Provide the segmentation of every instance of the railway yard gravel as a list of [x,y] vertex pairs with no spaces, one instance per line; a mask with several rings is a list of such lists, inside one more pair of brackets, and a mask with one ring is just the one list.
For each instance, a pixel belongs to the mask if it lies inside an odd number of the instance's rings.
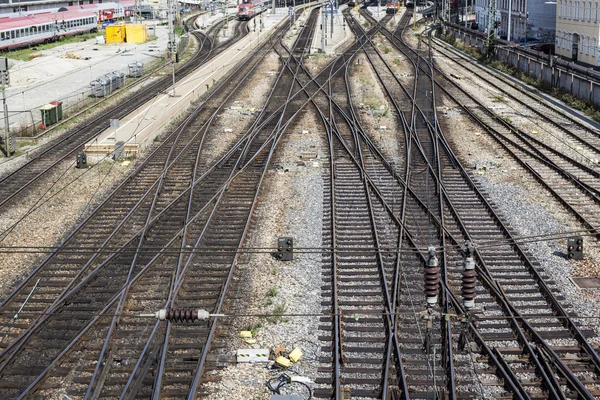
[[[237,267],[238,277],[243,284],[236,297],[243,299],[235,302],[230,311],[237,314],[262,314],[264,317],[242,317],[234,319],[227,343],[226,351],[230,357],[240,348],[274,348],[281,344],[289,351],[299,346],[303,354],[301,361],[292,365],[291,370],[300,375],[314,377],[319,363],[318,316],[313,315],[320,313],[321,257],[319,253],[297,252],[292,262],[277,261],[269,253],[247,253]],[[279,236],[293,236],[295,248],[317,248],[321,246],[322,224],[323,184],[320,165],[327,161],[326,145],[320,131],[315,129],[319,122],[310,114],[306,114],[284,137],[277,150],[274,168],[269,169],[255,214],[256,224],[249,235],[246,248],[274,248]],[[262,364],[251,365],[240,363],[215,373],[221,379],[205,385],[211,399],[268,399],[268,391],[264,385],[267,379],[278,374],[278,370],[270,371]],[[256,343],[249,345],[237,336],[241,330],[252,330],[255,334]],[[304,160],[302,154],[317,153],[317,159]],[[280,314],[314,314],[309,316],[295,317]]]
[[[86,170],[74,169],[72,161],[66,161],[50,175],[42,178],[42,182],[22,200],[17,204],[0,212],[0,245],[7,246],[42,248],[51,247],[59,243],[83,216],[87,214],[133,169],[135,162],[130,162],[127,166],[122,163],[102,162]],[[39,253],[26,249],[26,254],[0,252],[0,274],[3,278],[3,283],[0,287],[0,297],[6,296],[14,285],[27,276],[30,272],[45,256],[46,250]],[[21,218],[24,219],[6,236],[7,230]],[[85,172],[85,177],[77,178]]]
[[[488,197],[503,214],[518,236],[526,236],[573,231],[581,228],[562,206],[497,145],[480,127],[471,121],[454,105],[445,98],[438,109],[441,124],[461,162],[472,174],[479,187],[488,193]],[[556,292],[564,295],[567,300],[563,303],[572,305],[572,311],[584,318],[578,320],[582,325],[593,329],[600,335],[600,319],[596,318],[600,305],[600,289],[580,289],[570,278],[580,276],[599,276],[600,266],[596,260],[599,253],[598,245],[592,240],[585,240],[586,258],[582,261],[567,260],[565,256],[566,240],[553,240],[524,244],[540,263],[542,268],[555,283]],[[491,99],[487,89],[478,85],[470,85],[469,91],[481,99]],[[435,63],[447,72],[454,71],[452,62],[438,57]],[[591,343],[600,343],[599,337],[590,338]],[[483,165],[487,166],[484,170],[478,169]]]
[[[332,344],[319,340],[321,319],[330,307],[323,304],[322,289],[324,285],[322,255],[318,250],[323,246],[324,191],[327,183],[328,142],[316,112],[300,112],[281,139],[260,191],[250,230],[242,246],[250,251],[241,254],[235,268],[232,289],[223,311],[234,316],[220,326],[213,352],[219,352],[219,360],[234,360],[238,349],[284,348],[285,354],[299,347],[303,357],[286,371],[309,378],[311,388],[321,387],[313,381],[331,374],[317,371],[330,365],[323,362],[330,354],[322,349]],[[518,236],[557,234],[582,229],[565,209],[489,136],[438,90],[437,112],[440,124],[453,149],[479,188]],[[63,162],[55,171],[47,176],[19,203],[0,211],[0,246],[51,247],[58,243],[134,169],[141,158],[122,163],[101,162],[86,170],[75,169],[72,160]],[[553,294],[565,296],[563,304],[568,312],[577,314],[580,327],[592,330],[597,334],[587,339],[594,345],[600,345],[600,289],[581,289],[572,279],[576,277],[600,277],[600,246],[591,238],[585,238],[585,260],[575,261],[566,259],[566,240],[549,240],[521,244],[540,263],[539,272],[550,277]],[[351,97],[363,127],[389,161],[400,166],[402,162],[400,121],[363,52],[358,54],[350,68]],[[245,133],[260,111],[275,82],[281,64],[278,56],[271,51],[239,91],[217,115],[205,145],[212,150],[205,162],[211,163]],[[271,394],[265,384],[283,371],[261,363],[234,363],[222,369],[207,369],[201,391],[210,400],[268,400]],[[461,80],[479,100],[527,131],[539,130],[548,144],[570,153],[579,154],[551,124],[542,123],[527,110],[510,107],[478,78],[459,73]],[[461,375],[471,377],[458,383],[460,388],[474,393],[477,399],[493,399],[506,394],[498,378],[478,351],[475,343],[470,341],[467,352],[454,354]],[[47,251],[23,253],[0,253],[0,274],[3,278],[0,293],[1,299],[44,258]],[[394,49],[382,35],[373,39],[400,80],[408,86],[412,79],[407,59]],[[293,261],[281,262],[265,249],[276,249],[278,237],[293,236],[295,251]],[[334,59],[319,53],[306,58],[305,65],[313,75]],[[518,293],[509,295],[514,305],[546,305],[545,301],[520,301],[530,293]],[[436,57],[436,63],[443,71],[456,73],[457,65],[452,61]],[[570,339],[549,339],[550,346],[576,346],[576,342]],[[488,344],[518,348],[517,340],[489,340]],[[27,159],[23,157],[18,161],[0,164],[0,176]],[[285,37],[284,42],[290,47],[301,29],[296,29]],[[510,328],[481,328],[484,333],[508,333]],[[486,316],[504,315],[504,311],[493,309],[481,311]],[[414,47],[417,43],[414,33],[422,31],[422,27],[405,36]],[[535,374],[518,372],[518,379],[535,380]],[[310,12],[304,12],[297,22],[298,27],[305,23]],[[240,331],[252,331],[252,340],[240,338]],[[366,350],[353,355],[368,358],[373,354]],[[540,309],[521,310],[524,315],[537,313]],[[504,290],[525,288],[506,284]],[[478,300],[491,299],[490,294],[482,294]],[[390,30],[400,19],[400,13],[391,23]],[[379,306],[367,306],[360,308],[378,310]],[[346,301],[363,299],[357,294]],[[350,291],[361,290],[358,282]],[[549,321],[538,317],[529,322]],[[22,223],[10,228],[21,217]],[[586,378],[587,371],[576,374]],[[367,377],[357,372],[353,377]],[[61,392],[52,398],[63,398]],[[233,33],[235,22],[229,26]]]

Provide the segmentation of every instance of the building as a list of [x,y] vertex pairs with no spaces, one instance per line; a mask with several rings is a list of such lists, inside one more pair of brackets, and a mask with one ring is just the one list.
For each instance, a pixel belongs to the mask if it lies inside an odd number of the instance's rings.
[[474,10],[475,12],[475,20],[479,26],[479,30],[486,31],[487,27],[488,17],[488,0],[475,0]]
[[556,13],[556,29],[555,54],[570,59],[594,66],[600,66],[598,45],[598,41],[600,37],[599,16],[599,0],[589,1],[557,0]]
[[[556,5],[551,3],[547,0],[497,0],[496,21],[499,23],[497,33],[500,38],[508,38],[508,10],[511,9],[511,41],[518,43],[525,43],[531,40],[543,42],[554,42],[556,19]],[[475,9],[477,22],[480,30],[484,31],[487,29],[488,17],[488,0],[476,0]]]

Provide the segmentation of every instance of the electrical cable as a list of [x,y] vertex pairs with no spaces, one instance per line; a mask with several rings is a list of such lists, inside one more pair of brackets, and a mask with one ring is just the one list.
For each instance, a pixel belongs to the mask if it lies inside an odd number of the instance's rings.
[[[58,249],[54,246],[28,246],[6,245],[0,247],[0,252],[7,253],[33,254],[46,253],[85,254],[94,254],[104,252],[119,252],[124,253],[136,250],[136,246],[127,247],[121,246],[92,246],[88,247],[84,246],[70,247],[66,245]],[[566,232],[525,236],[518,236],[501,241],[497,240],[478,242],[472,242],[477,249],[492,249],[496,247],[515,244],[534,243],[540,243],[565,239],[575,235],[586,237],[591,236],[596,237],[598,233],[592,233],[588,230],[576,230]],[[278,247],[261,247],[245,246],[241,247],[207,246],[171,250],[166,247],[153,247],[154,250],[165,250],[165,254],[172,253],[224,253],[265,254],[277,252]],[[365,254],[369,255],[379,253],[399,253],[403,251],[395,247],[369,247],[339,248],[312,246],[295,246],[292,252],[302,254],[320,253],[343,254],[347,252]],[[448,245],[444,248],[440,246],[436,247],[436,251],[460,251],[465,246],[459,245]],[[426,252],[428,248],[411,248],[412,251]]]

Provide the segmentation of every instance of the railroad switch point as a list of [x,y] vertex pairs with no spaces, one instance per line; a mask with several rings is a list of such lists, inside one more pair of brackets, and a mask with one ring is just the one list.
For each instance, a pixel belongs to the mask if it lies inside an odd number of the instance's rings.
[[583,237],[579,236],[575,236],[573,237],[569,237],[567,241],[567,259],[582,260],[583,258]]
[[293,261],[293,237],[280,237],[278,240],[277,252],[272,253],[273,257],[281,261]]
[[85,153],[80,153],[77,155],[76,164],[76,168],[80,169],[87,168],[87,157]]

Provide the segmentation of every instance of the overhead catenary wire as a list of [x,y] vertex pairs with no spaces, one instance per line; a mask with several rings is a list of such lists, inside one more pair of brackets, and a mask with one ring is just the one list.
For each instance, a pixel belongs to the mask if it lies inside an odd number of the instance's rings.
[[[0,253],[40,254],[39,253],[92,254],[107,252],[130,252],[138,246],[125,247],[99,246],[84,246],[70,247],[66,245],[59,248],[52,246],[36,246],[0,245]],[[599,233],[585,228],[585,230],[577,230],[555,233],[525,236],[516,236],[502,241],[498,240],[478,242],[473,243],[477,249],[485,248],[490,249],[511,244],[538,243],[566,239],[575,235],[584,237],[588,236],[595,237]],[[278,252],[278,247],[262,247],[244,246],[240,247],[206,246],[171,249],[163,247],[154,247],[158,250],[164,250],[166,254],[174,252],[179,253],[236,253],[257,254]],[[355,253],[359,254],[390,253],[399,253],[403,250],[393,247],[366,247],[338,248],[314,246],[294,246],[294,253],[306,254],[317,253],[330,253],[334,254]],[[463,245],[452,245],[445,248],[439,246],[434,249],[438,251],[459,251],[463,249]],[[412,248],[413,251],[426,252],[428,248]]]
[[[356,309],[351,313],[320,312],[310,313],[233,313],[224,313],[211,316],[217,318],[238,319],[252,317],[264,318],[281,317],[287,317],[291,318],[300,317],[340,317],[351,318],[358,321],[362,318],[369,318],[373,316],[387,316],[392,317],[402,314],[403,310],[399,310],[395,313],[383,312],[374,312],[368,309]],[[89,317],[110,318],[116,317],[127,318],[149,318],[150,314],[154,315],[157,310],[148,310],[147,312],[109,313],[78,312],[68,313],[64,310],[53,312],[37,312],[20,311],[19,315],[28,316],[54,316],[67,319],[73,315]],[[569,315],[565,316],[542,314],[538,315],[534,314],[513,316],[499,315],[473,315],[477,321],[511,320],[513,319],[522,320],[542,319],[553,320],[570,319],[593,320],[600,320],[600,315],[594,316]],[[15,315],[15,311],[0,311],[0,316],[9,315]],[[450,318],[457,318],[461,315],[455,314],[440,313],[441,316],[447,316]]]

